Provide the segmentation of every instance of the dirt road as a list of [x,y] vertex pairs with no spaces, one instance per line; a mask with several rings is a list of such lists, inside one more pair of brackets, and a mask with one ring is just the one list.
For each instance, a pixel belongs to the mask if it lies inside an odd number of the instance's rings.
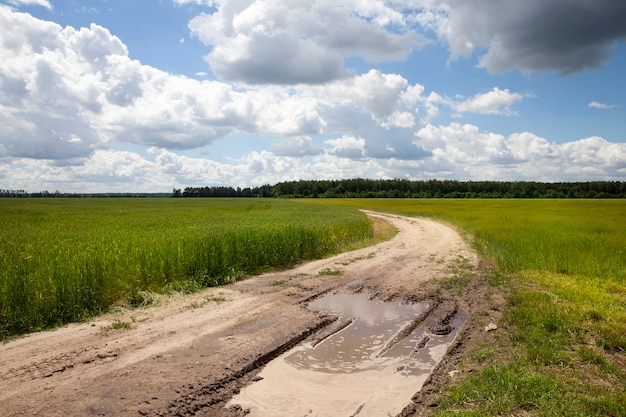
[[[188,416],[242,416],[248,411],[236,406],[226,407],[229,400],[253,380],[268,362],[305,340],[320,339],[336,330],[336,317],[307,309],[308,303],[324,295],[336,293],[367,293],[374,299],[410,302],[424,301],[433,307],[430,316],[421,318],[432,327],[446,325],[446,316],[460,312],[469,316],[466,326],[472,325],[471,305],[459,300],[444,298],[430,280],[476,269],[477,258],[457,232],[447,226],[429,220],[369,213],[391,223],[400,231],[393,239],[375,246],[308,263],[289,270],[257,276],[226,286],[171,300],[164,305],[117,312],[86,323],[70,325],[57,330],[29,335],[0,346],[0,407],[2,416],[38,415],[43,416]],[[412,415],[409,406],[403,415]]]

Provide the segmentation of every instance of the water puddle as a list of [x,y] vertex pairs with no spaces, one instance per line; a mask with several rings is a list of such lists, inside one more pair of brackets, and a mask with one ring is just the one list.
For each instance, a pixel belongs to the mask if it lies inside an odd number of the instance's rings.
[[459,314],[451,321],[452,332],[446,335],[438,335],[427,332],[422,325],[415,326],[414,320],[429,308],[424,304],[410,305],[370,300],[367,294],[337,294],[321,298],[309,304],[309,309],[340,316],[340,321],[347,324],[338,331],[317,344],[305,343],[280,356],[268,364],[259,375],[262,379],[243,389],[227,406],[238,404],[245,409],[250,409],[250,416],[263,417],[302,416],[321,417],[382,416],[398,414],[420,388],[445,354],[449,345],[454,341],[463,319]]

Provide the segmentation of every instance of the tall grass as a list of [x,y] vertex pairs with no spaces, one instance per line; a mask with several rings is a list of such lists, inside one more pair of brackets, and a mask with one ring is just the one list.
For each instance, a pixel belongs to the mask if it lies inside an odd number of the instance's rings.
[[499,331],[510,340],[501,349],[495,343],[476,356],[492,358],[482,363],[483,369],[453,389],[433,414],[450,415],[519,415],[626,416],[626,277],[626,201],[606,200],[337,200],[319,203],[356,206],[408,215],[434,217],[455,225],[466,234],[482,257],[492,261],[508,280],[497,280],[500,284],[508,282],[501,290],[508,294],[508,302]]
[[141,199],[93,199],[71,200],[2,199],[0,203],[0,338],[81,320],[108,309],[112,304],[120,302],[141,303],[141,294],[171,290],[190,291],[203,286],[219,285],[244,276],[325,256],[372,234],[372,227],[364,215],[350,208],[324,207],[293,201],[241,199]]

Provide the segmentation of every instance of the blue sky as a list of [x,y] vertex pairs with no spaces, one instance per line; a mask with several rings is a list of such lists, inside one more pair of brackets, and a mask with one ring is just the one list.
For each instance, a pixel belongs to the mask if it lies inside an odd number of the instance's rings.
[[172,0],[150,1],[128,0],[63,1],[45,0],[0,0],[0,188],[73,192],[155,192],[200,185],[252,186],[301,179],[375,178],[564,181],[626,180],[626,3],[612,0],[499,1],[461,0],[290,0]]

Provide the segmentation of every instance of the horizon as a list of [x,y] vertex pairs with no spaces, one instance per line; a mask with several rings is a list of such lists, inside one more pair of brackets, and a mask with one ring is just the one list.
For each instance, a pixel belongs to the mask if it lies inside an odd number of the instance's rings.
[[[290,186],[303,183],[317,183],[321,186],[328,185],[323,183],[334,183],[338,186],[351,186],[354,181],[366,181],[384,183],[403,182],[418,183],[455,183],[463,189],[464,184],[484,186],[479,192],[475,188],[472,195],[450,197],[449,194],[459,190],[446,190],[447,196],[440,197],[415,195],[393,198],[458,198],[477,199],[494,198],[501,199],[520,198],[524,199],[533,198],[573,198],[578,199],[595,198],[623,198],[614,189],[607,193],[606,189],[602,188],[603,197],[597,197],[597,190],[593,186],[613,184],[624,185],[624,181],[553,182],[474,180],[463,181],[451,179],[410,180],[402,179],[342,178],[344,179],[312,180],[300,180],[284,181],[271,184],[270,183],[249,187],[214,185],[203,185],[174,188],[169,191],[144,191],[140,192],[126,191],[102,192],[68,192],[60,190],[44,190],[32,191],[20,189],[0,189],[0,198],[28,197],[43,198],[77,196],[96,197],[100,196],[113,197],[148,197],[152,196],[191,197],[185,193],[196,193],[195,197],[231,197],[235,198],[248,197],[275,197],[277,196],[248,195],[249,192],[259,192],[284,185]],[[494,193],[494,189],[489,187],[493,185],[507,184],[531,186],[529,190],[535,190],[534,186],[539,186],[542,192],[555,191],[571,191],[577,193],[573,196],[564,196],[552,195],[547,197],[542,194],[538,197],[528,195],[528,189],[516,187],[517,192],[526,195],[517,197],[505,196],[498,187],[497,197],[485,197],[482,193]],[[202,190],[218,190],[221,195],[197,195],[198,191],[202,194]],[[293,195],[285,190],[279,189],[279,196]],[[224,190],[233,191],[241,195],[224,194]],[[377,198],[379,197],[361,197],[351,195],[344,198]],[[588,185],[592,188],[577,189],[578,185]],[[297,198],[319,198],[308,194]],[[566,186],[565,190],[561,188],[555,190],[552,186]],[[338,196],[333,193],[332,197],[320,196],[320,198],[334,198]],[[374,190],[365,188],[360,192],[370,192]],[[315,192],[325,193],[323,188]],[[389,188],[388,190],[399,190],[396,188]],[[391,198],[387,196],[381,198]]]

